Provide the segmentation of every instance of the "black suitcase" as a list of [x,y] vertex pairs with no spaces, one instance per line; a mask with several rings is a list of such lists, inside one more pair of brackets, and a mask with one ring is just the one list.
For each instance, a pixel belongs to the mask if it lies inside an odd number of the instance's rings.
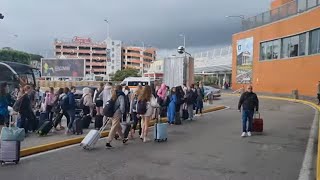
[[82,119],[80,116],[78,119],[77,117],[73,123],[73,129],[72,127],[73,131],[73,134],[79,135],[83,134],[83,126]]
[[40,127],[44,124],[43,123],[49,120],[49,113],[45,112],[41,112],[39,118],[38,127]]
[[59,123],[60,125],[63,115],[63,113],[57,113],[57,114],[53,120],[53,125],[55,129],[58,125]]
[[175,117],[175,125],[181,125],[182,124],[181,119],[180,112],[176,112]]
[[53,126],[53,125],[52,121],[45,121],[40,127],[37,132],[40,136],[44,136],[48,134],[52,128]]
[[82,124],[84,129],[88,129],[90,125],[92,118],[90,115],[84,115],[82,119]]
[[189,118],[188,110],[187,109],[183,109],[182,114],[182,119],[185,120]]
[[95,117],[95,129],[100,129],[103,125],[103,116],[102,115],[98,115],[96,116]]

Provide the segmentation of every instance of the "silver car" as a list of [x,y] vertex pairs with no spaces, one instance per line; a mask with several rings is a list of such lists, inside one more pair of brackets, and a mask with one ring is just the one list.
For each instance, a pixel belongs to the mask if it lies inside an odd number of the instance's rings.
[[213,98],[217,97],[221,97],[221,90],[219,89],[213,88],[215,87],[208,86],[204,86],[204,89],[205,99],[207,99],[209,94],[211,93],[213,94]]

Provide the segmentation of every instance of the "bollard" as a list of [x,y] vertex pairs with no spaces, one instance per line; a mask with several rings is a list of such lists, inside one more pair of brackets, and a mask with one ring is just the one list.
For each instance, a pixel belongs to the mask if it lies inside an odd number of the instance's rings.
[[299,99],[299,97],[298,90],[292,90],[292,95],[293,99]]

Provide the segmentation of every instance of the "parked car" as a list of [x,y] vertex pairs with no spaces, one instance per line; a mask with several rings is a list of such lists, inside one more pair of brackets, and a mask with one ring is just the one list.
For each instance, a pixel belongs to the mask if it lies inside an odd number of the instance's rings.
[[220,97],[221,97],[221,90],[210,86],[204,86],[204,91],[205,97],[203,98],[207,99],[209,94],[211,93],[213,94],[213,98]]

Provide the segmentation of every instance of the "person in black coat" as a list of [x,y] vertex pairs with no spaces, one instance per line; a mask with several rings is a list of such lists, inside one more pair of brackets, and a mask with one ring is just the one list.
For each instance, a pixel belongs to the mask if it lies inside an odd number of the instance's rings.
[[[251,136],[252,126],[254,111],[257,111],[258,113],[259,107],[259,101],[257,96],[253,91],[252,92],[253,88],[250,84],[247,88],[247,91],[242,94],[239,101],[238,105],[238,109],[241,113],[241,106],[242,108],[242,125],[243,131],[241,136],[243,137],[247,136]],[[247,126],[247,121],[248,123],[248,129]]]

